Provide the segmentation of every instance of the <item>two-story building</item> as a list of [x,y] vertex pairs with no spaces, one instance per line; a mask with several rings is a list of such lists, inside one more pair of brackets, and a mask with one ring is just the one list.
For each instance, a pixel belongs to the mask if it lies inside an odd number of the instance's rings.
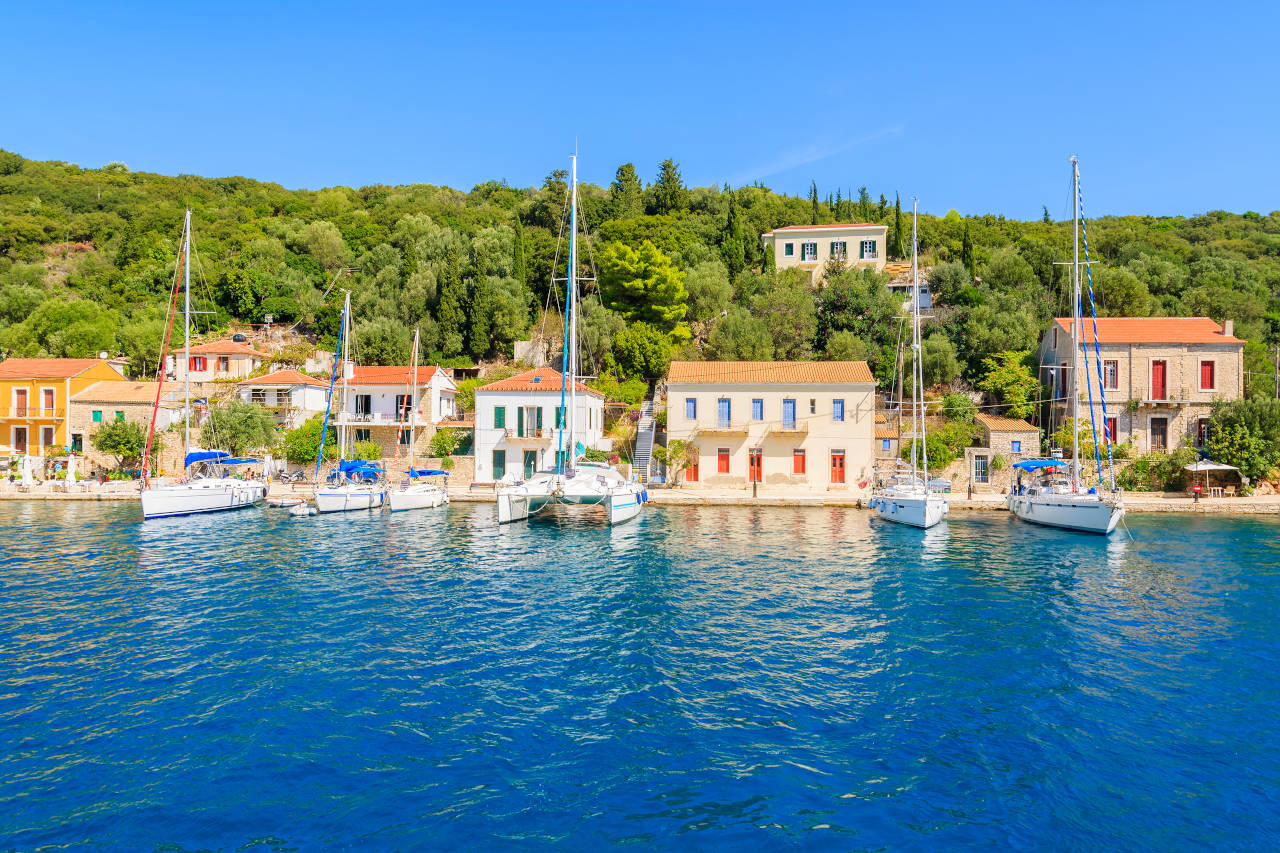
[[[136,423],[145,430],[150,428],[154,408],[155,413],[155,430],[160,433],[183,420],[183,388],[170,383],[159,389],[157,382],[115,381],[100,381],[72,395],[69,410],[70,448],[85,457],[87,464],[86,473],[96,468],[108,469],[114,467],[115,459],[108,454],[100,454],[92,447],[91,436],[106,423],[124,421]],[[159,393],[159,407],[155,406]]]
[[10,358],[0,363],[0,444],[8,447],[7,452],[43,456],[47,448],[71,448],[72,442],[69,421],[69,407],[73,397],[95,383],[104,382],[127,384],[124,376],[107,359],[78,359]]
[[[1093,320],[1084,321],[1081,346],[1088,349],[1095,404],[1098,400],[1099,383],[1106,394],[1108,406],[1108,431],[1114,443],[1131,442],[1139,452],[1175,449],[1185,442],[1203,444],[1210,422],[1210,404],[1215,400],[1234,400],[1243,396],[1244,382],[1243,352],[1245,341],[1234,337],[1232,320],[1221,326],[1208,317],[1097,318],[1100,370],[1094,362]],[[1072,318],[1056,318],[1039,346],[1040,379],[1053,393],[1052,417],[1056,426],[1069,416],[1072,387],[1079,393],[1081,418],[1088,418],[1088,387],[1084,377],[1072,382]]]
[[671,364],[668,377],[667,441],[688,441],[696,447],[696,462],[684,471],[684,483],[693,487],[742,488],[754,483],[812,489],[858,489],[871,475],[874,460],[875,408],[874,400],[875,380],[865,362],[675,362]]
[[184,381],[189,373],[192,383],[246,378],[269,359],[269,355],[240,342],[229,339],[225,339],[190,346],[190,350],[180,349],[173,352],[171,376],[178,381]]
[[965,452],[967,472],[971,483],[980,488],[989,487],[1003,488],[1009,485],[1012,468],[1016,463],[1041,456],[1040,430],[1025,420],[989,414],[980,412],[974,416],[982,431],[980,445],[966,448]]
[[243,402],[256,404],[269,409],[280,426],[286,429],[296,429],[311,416],[325,411],[329,383],[292,369],[286,369],[237,382],[238,397]]
[[440,421],[455,415],[457,387],[450,371],[433,366],[417,368],[415,387],[413,366],[371,366],[345,365],[345,397],[341,380],[335,388],[334,416],[338,424],[347,427],[350,441],[374,441],[380,445],[383,459],[407,452],[410,422],[414,428],[417,441],[414,454],[423,454]]
[[[526,477],[555,465],[563,426],[567,426],[561,406],[563,375],[552,368],[541,367],[478,387],[475,393],[475,481],[496,482],[508,475]],[[602,393],[578,382],[574,399],[575,442],[589,449],[609,450],[609,443],[603,438],[604,398]]]
[[809,272],[813,283],[819,282],[828,260],[836,259],[849,266],[868,267],[883,271],[887,258],[887,226],[868,223],[850,223],[846,224],[784,226],[761,235],[764,246],[773,247],[776,269],[800,268]]

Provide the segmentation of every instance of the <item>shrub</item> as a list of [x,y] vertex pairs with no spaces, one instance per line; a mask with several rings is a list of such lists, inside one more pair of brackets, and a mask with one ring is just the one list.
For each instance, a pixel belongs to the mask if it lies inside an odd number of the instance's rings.
[[351,452],[352,458],[357,460],[372,461],[380,460],[382,455],[381,447],[377,442],[371,441],[357,441],[353,446]]
[[944,396],[942,403],[942,414],[949,420],[972,423],[977,412],[977,406],[967,394],[959,393],[952,393]]
[[465,436],[465,430],[452,428],[441,428],[433,435],[428,448],[428,454],[433,457],[438,457],[442,458],[449,457],[461,446]]
[[1184,447],[1173,453],[1157,451],[1140,456],[1116,475],[1117,485],[1127,490],[1136,491],[1180,491],[1186,488],[1189,477],[1183,466],[1193,463],[1196,457],[1194,450]]

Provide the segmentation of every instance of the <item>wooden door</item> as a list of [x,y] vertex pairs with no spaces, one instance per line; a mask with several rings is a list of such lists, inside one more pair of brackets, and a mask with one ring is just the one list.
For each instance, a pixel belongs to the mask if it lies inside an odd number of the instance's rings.
[[1167,392],[1167,362],[1162,360],[1152,361],[1152,367],[1151,371],[1152,379],[1152,400],[1164,400],[1168,399]]
[[16,389],[15,396],[15,411],[14,415],[17,417],[26,417],[28,414],[28,393],[26,389]]
[[836,484],[845,484],[845,454],[843,450],[831,451],[831,483]]
[[27,429],[24,427],[18,427],[13,429],[13,446],[16,453],[27,453]]
[[762,482],[762,450],[758,448],[753,448],[749,450],[749,461],[748,480],[755,483]]

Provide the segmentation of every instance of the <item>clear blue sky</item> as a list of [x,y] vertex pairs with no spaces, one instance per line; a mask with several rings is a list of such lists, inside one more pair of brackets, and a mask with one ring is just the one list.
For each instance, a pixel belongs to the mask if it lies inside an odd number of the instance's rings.
[[1089,213],[1191,214],[1211,209],[1267,211],[1280,208],[1279,10],[1266,4],[1144,4],[664,3],[296,3],[218,4],[10,4],[0,67],[8,84],[0,117],[0,146],[27,156],[97,166],[119,159],[135,170],[212,176],[243,175],[295,188],[417,182],[467,188],[490,178],[528,187],[565,162],[577,138],[583,179],[606,185],[618,164],[629,161],[651,182],[663,157],[675,157],[690,185],[761,182],[802,195],[814,178],[823,196],[838,186],[921,198],[922,210],[1037,217],[1045,203],[1056,218],[1068,215],[1068,154],[1080,155]]

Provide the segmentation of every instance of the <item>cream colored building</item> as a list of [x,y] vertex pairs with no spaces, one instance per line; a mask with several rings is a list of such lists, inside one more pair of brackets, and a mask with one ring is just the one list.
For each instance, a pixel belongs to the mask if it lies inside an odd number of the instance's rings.
[[[1173,450],[1185,443],[1202,444],[1209,428],[1212,401],[1233,400],[1243,397],[1243,340],[1234,337],[1231,320],[1220,326],[1208,317],[1141,317],[1137,318],[1097,318],[1101,371],[1094,361],[1093,320],[1085,320],[1083,342],[1089,350],[1092,387],[1099,428],[1103,426],[1099,403],[1099,383],[1105,391],[1108,405],[1107,426],[1114,443],[1132,443],[1136,451]],[[1038,350],[1041,382],[1052,391],[1052,433],[1070,416],[1072,318],[1056,318]],[[1088,387],[1083,376],[1078,383],[1081,420],[1089,418]]]
[[835,258],[852,267],[868,267],[883,272],[887,258],[887,226],[867,223],[823,225],[798,225],[781,227],[761,235],[765,246],[773,248],[776,267],[780,270],[798,268],[809,271],[814,282],[818,281],[828,261]]
[[684,472],[682,481],[691,488],[745,488],[758,481],[762,486],[861,491],[871,474],[874,459],[873,438],[875,432],[874,379],[865,362],[676,362],[671,363],[667,391],[667,441],[688,440],[697,447],[697,463]]
[[226,339],[191,346],[190,351],[179,349],[173,353],[170,374],[176,381],[183,381],[189,372],[192,383],[210,382],[221,379],[241,379],[246,378],[268,360],[270,356],[247,345],[230,339]]

